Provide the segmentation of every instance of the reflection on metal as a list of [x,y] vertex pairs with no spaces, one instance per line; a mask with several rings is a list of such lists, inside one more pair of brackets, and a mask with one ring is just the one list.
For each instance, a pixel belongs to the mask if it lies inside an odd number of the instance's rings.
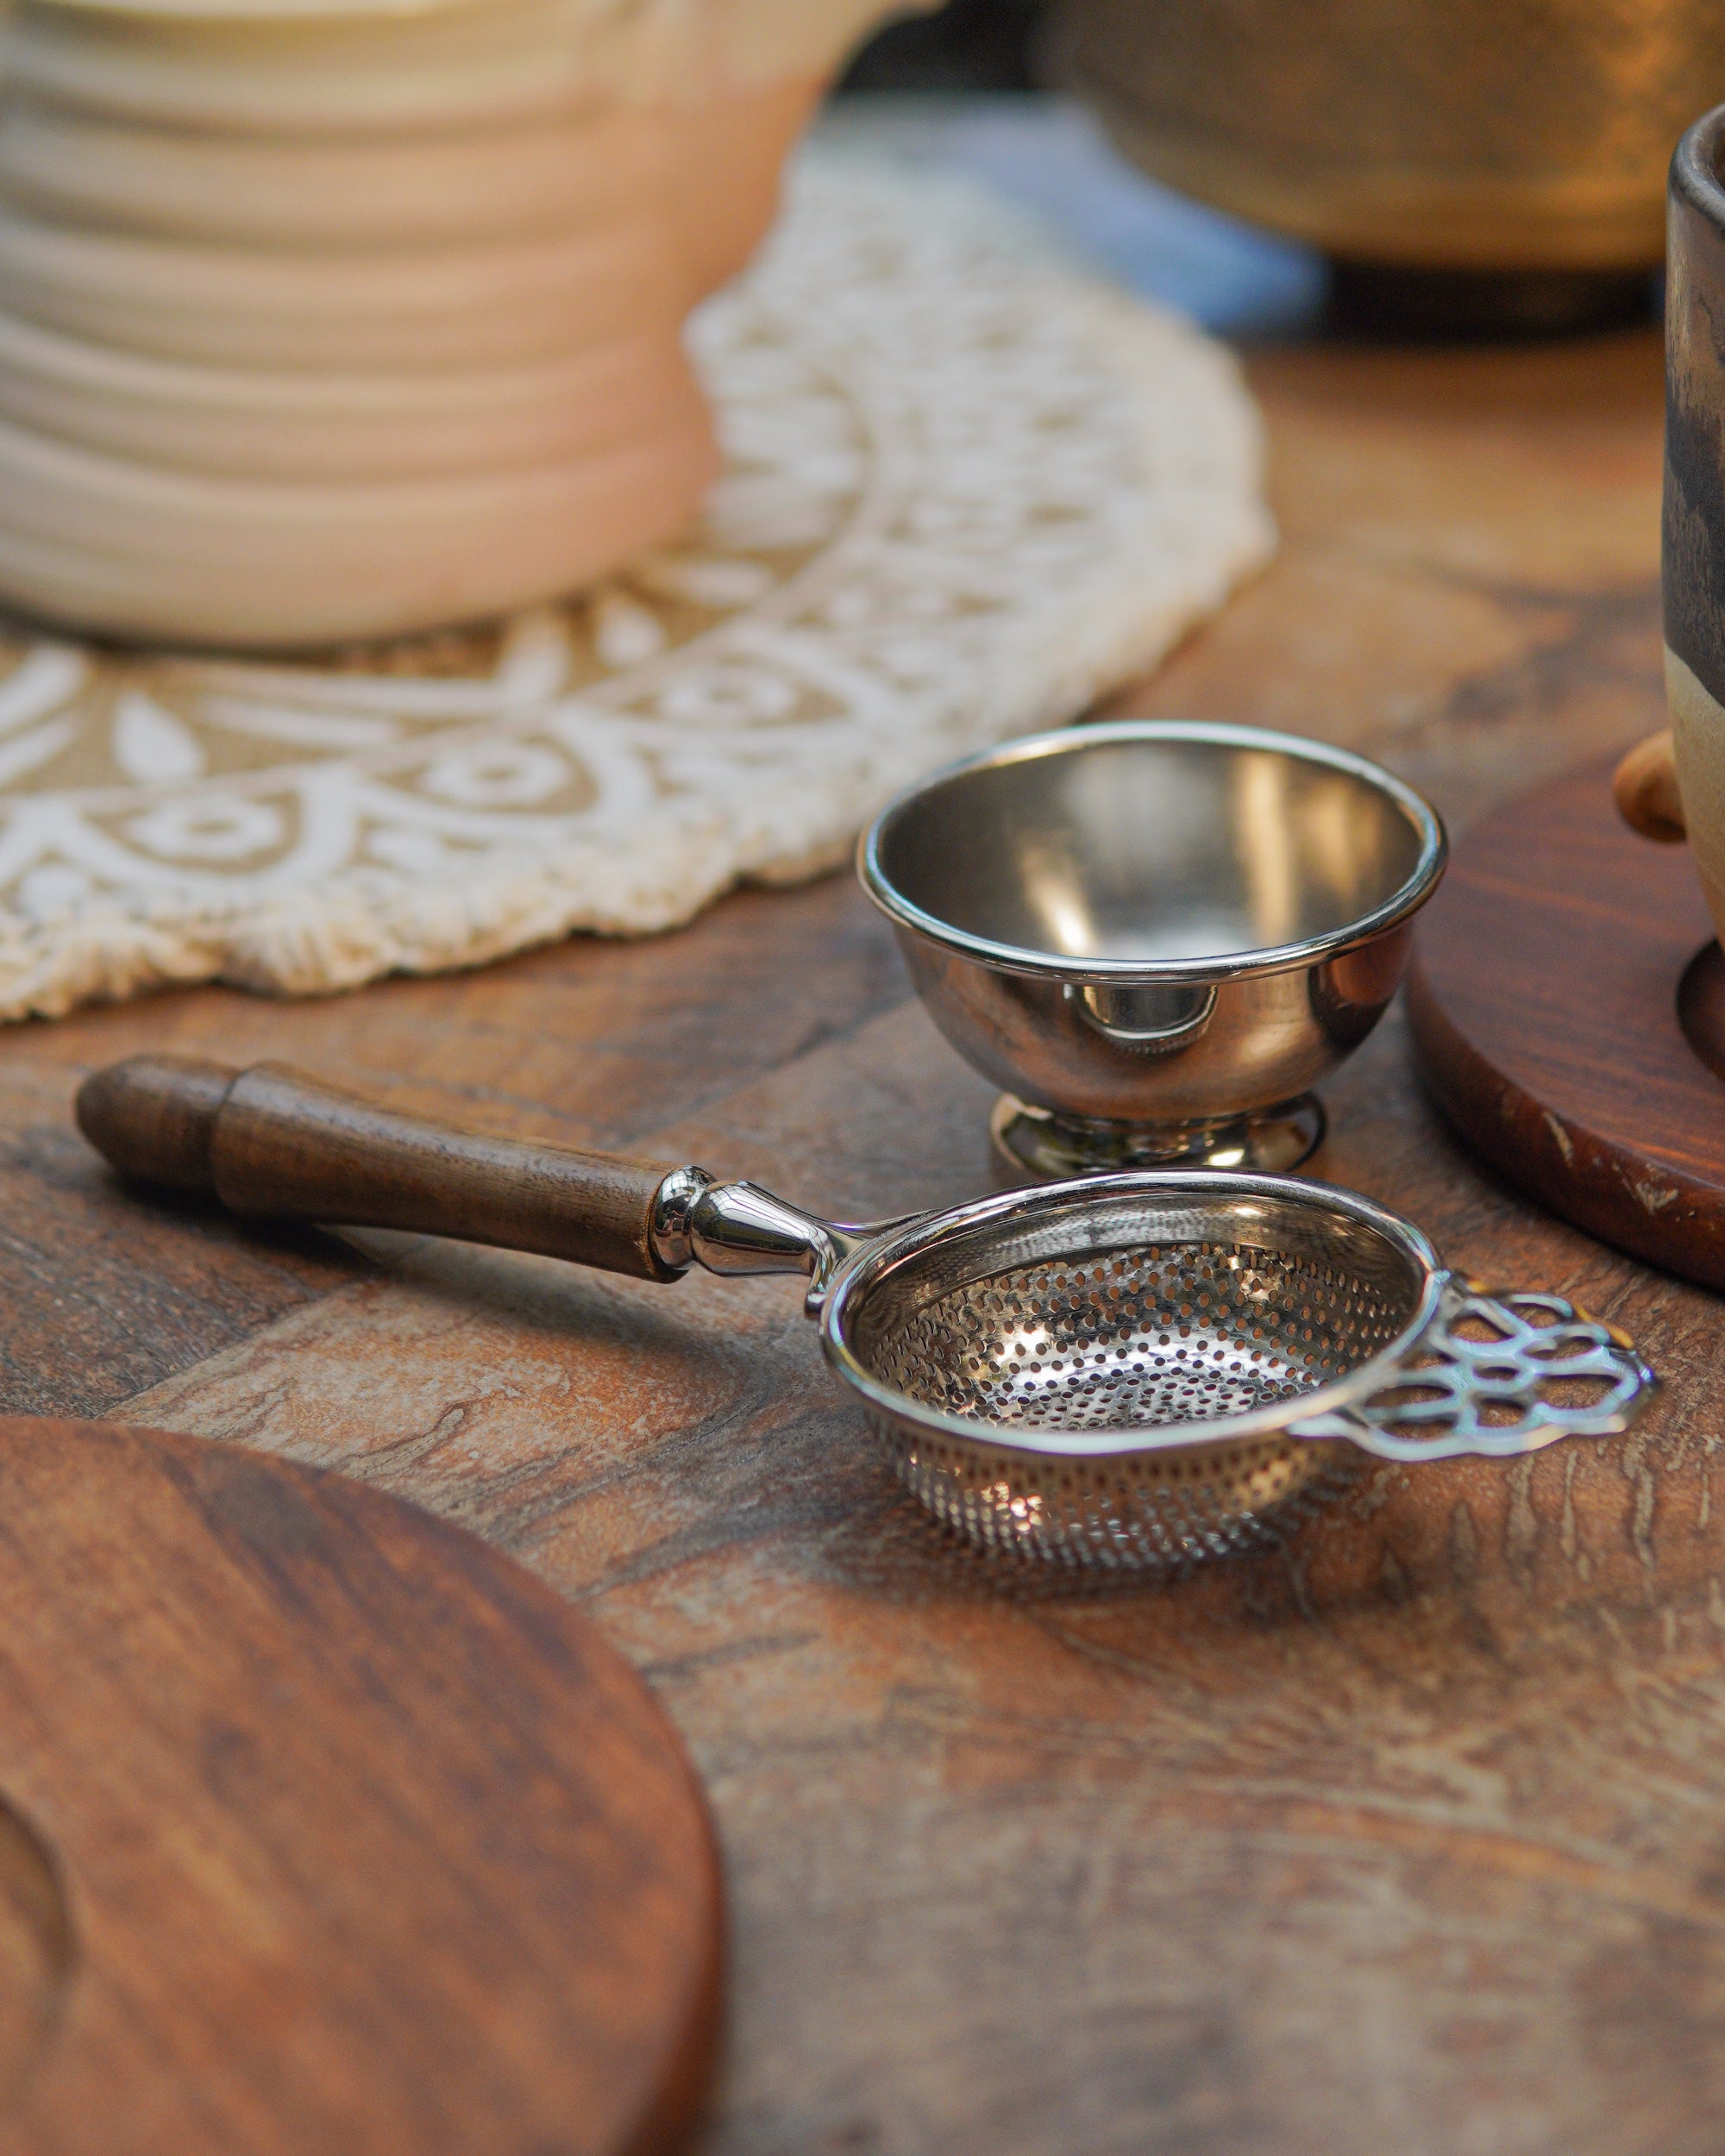
[[[1301,904],[1301,863],[1297,856],[1288,762],[1276,756],[1239,756],[1233,767],[1232,783],[1238,798],[1234,811],[1253,920],[1260,943],[1272,947],[1298,941]],[[1301,848],[1309,860],[1347,862],[1355,834],[1344,829],[1339,845]],[[1340,797],[1333,791],[1319,796],[1319,804],[1333,803],[1344,824],[1346,819]]]
[[1176,1167],[1244,1169],[1252,1173],[1286,1174],[1301,1166],[1320,1145],[1327,1128],[1326,1113],[1315,1094],[1245,1114],[1188,1123],[1135,1123],[1061,1115],[1003,1093],[990,1117],[990,1152],[997,1175],[1007,1184],[1059,1181],[1080,1175]]
[[1113,1044],[1141,1054],[1168,1054],[1190,1044],[1208,1025],[1215,1008],[1217,992],[1214,985],[1195,984],[1126,986],[1086,983],[1068,985],[1064,993],[1082,1018]]
[[1075,728],[1010,745],[925,780],[888,807],[864,840],[859,862],[865,887],[894,922],[908,968],[931,1014],[961,1056],[1013,1098],[995,1125],[996,1158],[1029,1175],[1217,1157],[1219,1150],[1254,1169],[1291,1169],[1313,1146],[1322,1125],[1307,1095],[1370,1032],[1397,987],[1408,955],[1411,918],[1437,885],[1446,853],[1439,820],[1418,795],[1363,759],[1311,742],[1245,728],[1176,723],[1129,723]]

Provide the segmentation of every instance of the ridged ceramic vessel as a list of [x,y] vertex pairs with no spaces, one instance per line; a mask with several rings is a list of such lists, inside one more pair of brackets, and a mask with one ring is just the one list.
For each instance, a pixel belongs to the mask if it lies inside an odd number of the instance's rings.
[[1343,260],[1456,272],[1591,273],[1653,269],[1662,258],[1665,168],[1678,134],[1697,110],[1725,95],[1725,16],[1711,0],[1059,0],[1057,45],[1067,78],[1091,100],[1122,149],[1158,178],[1231,211],[1317,243]]
[[687,311],[743,264],[774,216],[781,163],[835,63],[882,7],[874,0],[474,0],[404,8],[281,0],[101,8],[22,0],[0,34],[0,601],[66,624],[128,636],[250,647],[314,645],[469,619],[579,586],[685,523],[717,467],[711,419],[682,348]]

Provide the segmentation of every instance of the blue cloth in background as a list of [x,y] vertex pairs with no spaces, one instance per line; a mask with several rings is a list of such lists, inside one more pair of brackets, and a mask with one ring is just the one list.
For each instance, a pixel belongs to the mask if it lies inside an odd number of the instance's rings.
[[828,105],[819,125],[822,136],[966,175],[1033,213],[1074,251],[1138,294],[1181,310],[1214,332],[1239,336],[1295,335],[1311,329],[1323,305],[1328,274],[1321,254],[1202,206],[1142,174],[1113,150],[1098,123],[1078,104],[1050,96],[849,95]]

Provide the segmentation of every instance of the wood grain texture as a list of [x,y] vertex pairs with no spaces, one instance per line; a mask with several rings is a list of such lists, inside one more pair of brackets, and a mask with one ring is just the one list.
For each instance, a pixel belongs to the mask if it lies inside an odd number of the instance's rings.
[[423,1515],[354,1485],[180,1438],[110,1426],[9,1419],[0,1436],[0,2140],[18,2156],[398,2156],[649,2155],[680,2139],[700,2099],[718,2002],[717,1868],[702,1806],[679,1744],[640,1683],[591,1629],[523,1573]]
[[1428,793],[1454,828],[1540,780],[1666,724],[1659,632],[1659,545],[1663,394],[1661,339],[1637,332],[1523,348],[1430,350],[1309,346],[1260,354],[1249,371],[1268,418],[1272,499],[1283,543],[1272,568],[1120,707],[1147,716],[1193,716],[1289,728],[1376,755]]
[[286,1005],[215,987],[82,1012],[71,1022],[0,1028],[0,1410],[96,1413],[368,1269],[353,1250],[311,1232],[246,1231],[216,1212],[157,1213],[130,1202],[72,1127],[72,1096],[91,1071],[145,1049],[242,1063],[279,1057],[401,1110],[575,1146],[624,1150],[670,1117],[844,1034],[909,994],[886,925],[836,877],[787,900],[757,892],[734,896],[686,936],[634,945],[580,939],[467,976],[382,983],[362,996]]
[[[1725,2128],[1725,1493],[1717,1492],[1719,1300],[1587,1239],[1484,1170],[1421,1100],[1396,1013],[1327,1089],[1333,1132],[1315,1168],[1407,1213],[1467,1270],[1565,1293],[1626,1326],[1666,1381],[1640,1431],[1517,1463],[1375,1472],[1289,1550],[1158,1590],[989,1572],[951,1550],[900,1494],[831,1385],[790,1283],[692,1279],[676,1292],[472,1248],[375,1246],[380,1263],[121,1406],[121,1414],[332,1466],[472,1526],[598,1618],[668,1705],[706,1779],[725,1852],[734,1937],[726,2059],[705,2156],[1716,2156]],[[1139,709],[1284,724],[1376,754],[1427,788],[1456,829],[1530,785],[1663,724],[1657,587],[1660,354],[1652,334],[1517,352],[1302,351],[1258,355],[1284,549],[1273,568],[1129,701]],[[142,1048],[298,1063],[408,1110],[752,1175],[796,1201],[863,1218],[983,1188],[988,1098],[914,1007],[872,909],[840,880],[796,894],[731,900],[682,935],[630,949],[573,943],[461,981],[388,983],[347,1001],[284,1009],[210,991],[0,1039],[0,1114],[27,1095],[66,1117],[73,1075]],[[145,1282],[183,1232],[175,1208],[122,1198]]]
[[294,1229],[253,1234],[217,1211],[181,1213],[170,1225],[140,1214],[71,1125],[68,1085],[22,1062],[34,1042],[28,1031],[0,1041],[0,1089],[11,1112],[0,1123],[0,1412],[96,1413],[365,1271],[358,1255],[317,1234]]
[[[1407,1091],[1399,1025],[1335,1086],[1327,1172],[1411,1213],[1455,1262],[1503,1282],[1552,1286],[1622,1322],[1654,1353],[1667,1388],[1637,1438],[1562,1446],[1529,1463],[1375,1471],[1287,1551],[1164,1589],[1126,1590],[970,1562],[922,1521],[832,1388],[793,1286],[694,1280],[676,1294],[510,1255],[430,1245],[137,1402],[128,1412],[335,1467],[417,1497],[512,1551],[599,1619],[659,1688],[693,1747],[726,1838],[737,1931],[731,2054],[712,2148],[1049,2152],[1194,2147],[1258,2152],[1453,2148],[1704,2151],[1725,2128],[1725,2084],[1663,2078],[1725,2029],[1725,1940],[1708,1914],[1725,1773],[1721,1544],[1714,1512],[1713,1305],[1527,1213],[1477,1176]],[[883,1211],[981,1187],[985,1096],[912,1008],[664,1136],[730,1168],[794,1163],[797,1190]],[[890,1112],[865,1112],[880,1074],[891,1073]]]
[[1565,1217],[1626,1250],[1713,1287],[1725,1286],[1725,1086],[1698,1055],[1682,1026],[1678,989],[1712,929],[1687,850],[1653,845],[1622,825],[1613,805],[1609,759],[1551,783],[1485,819],[1457,849],[1443,887],[1421,919],[1408,997],[1414,1037],[1432,1095],[1464,1135],[1516,1184]]

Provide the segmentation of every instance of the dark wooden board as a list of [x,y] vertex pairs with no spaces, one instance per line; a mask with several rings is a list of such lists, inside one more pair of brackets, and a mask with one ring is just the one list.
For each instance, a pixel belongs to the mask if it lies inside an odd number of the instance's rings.
[[1435,1100],[1465,1138],[1520,1187],[1575,1224],[1633,1254],[1713,1287],[1725,1287],[1725,1086],[1697,1054],[1682,1024],[1678,988],[1689,973],[1690,1025],[1705,1023],[1710,969],[1690,965],[1712,931],[1686,849],[1656,846],[1630,833],[1615,817],[1607,762],[1590,764],[1496,812],[1458,846],[1444,885],[1421,923],[1408,1003],[1422,1075]]
[[[118,1414],[342,1470],[443,1514],[509,1550],[605,1627],[665,1698],[702,1771],[724,1839],[734,1934],[724,2059],[705,2156],[1717,2156],[1725,2145],[1725,1545],[1716,1297],[1584,1236],[1484,1169],[1417,1089],[1399,1007],[1325,1088],[1333,1125],[1318,1170],[1397,1208],[1465,1270],[1564,1293],[1622,1324],[1659,1369],[1663,1391],[1636,1432],[1518,1462],[1377,1469],[1288,1549],[1161,1589],[1032,1575],[1005,1593],[929,1529],[826,1373],[794,1282],[694,1280],[668,1288],[448,1244],[400,1253],[199,1361],[191,1333],[164,1342],[164,1379]],[[1135,711],[1293,727],[1374,755],[1427,790],[1458,832],[1504,799],[1664,724],[1658,573],[1662,354],[1652,333],[1513,348],[1277,348],[1249,357],[1270,426],[1277,559],[1128,701]],[[982,1190],[990,1098],[912,1006],[885,924],[843,876],[784,895],[739,894],[676,937],[624,946],[578,939],[471,975],[392,982],[308,1006],[202,989],[0,1032],[0,1131],[52,1131],[72,1158],[72,1094],[82,1074],[139,1050],[292,1062],[421,1114],[749,1174],[800,1200],[867,1219]],[[166,1281],[218,1291],[242,1253],[205,1239],[204,1217],[111,1187],[87,1154],[95,1213],[47,1237],[59,1185],[7,1186],[0,1216],[39,1235],[46,1274],[16,1312],[0,1292],[0,1342],[42,1388],[83,1387],[108,1307],[141,1354]],[[90,1286],[87,1327],[55,1369],[56,1300]]]
[[199,1441],[112,1425],[0,1420],[0,2146],[23,2156],[646,2156],[678,2139],[700,2096],[718,1993],[718,1886],[707,1820],[679,1742],[643,1685],[581,1618],[476,1539],[359,1484]]

